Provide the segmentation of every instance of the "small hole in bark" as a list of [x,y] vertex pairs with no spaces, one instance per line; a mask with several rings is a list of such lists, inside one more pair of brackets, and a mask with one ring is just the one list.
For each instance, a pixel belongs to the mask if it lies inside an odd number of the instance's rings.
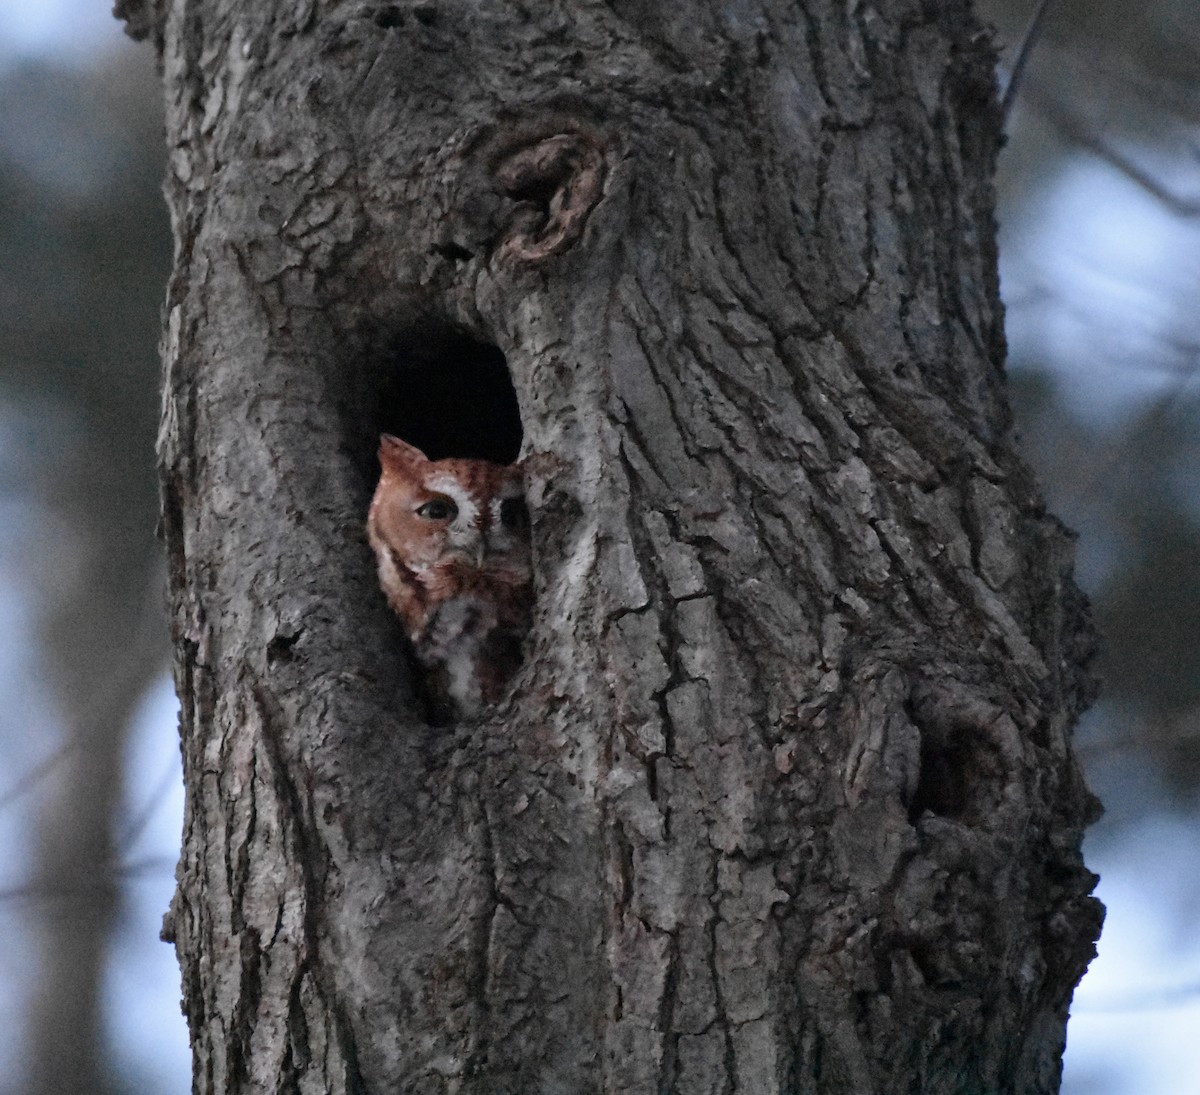
[[547,210],[556,193],[562,188],[564,180],[557,177],[542,176],[533,178],[509,191],[509,197],[519,203],[528,203],[539,210]]
[[396,28],[402,25],[404,20],[403,12],[397,6],[389,5],[377,11],[374,17],[375,25],[385,29]]
[[981,729],[966,722],[934,727],[927,721],[914,720],[921,730],[920,775],[908,812],[910,822],[915,824],[925,812],[970,824],[976,824],[984,820],[999,803],[1008,774],[999,753]]
[[389,432],[418,447],[431,459],[460,458],[483,459],[506,465],[517,460],[523,436],[518,404],[504,355],[497,347],[477,342],[454,331],[425,329],[398,340],[387,355],[377,433]]
[[458,262],[469,261],[473,256],[472,252],[466,248],[454,242],[449,242],[435,245],[434,251],[453,262]]
[[293,656],[293,650],[303,634],[299,631],[278,632],[269,642],[267,648],[268,664],[274,664],[281,661],[289,661]]
[[961,818],[965,811],[967,795],[963,782],[962,750],[944,745],[934,746],[927,734],[922,737],[919,781],[909,807],[909,823],[914,823],[927,811],[935,815],[950,818]]
[[414,8],[413,12],[418,22],[424,26],[429,27],[433,26],[437,21],[437,12],[435,7],[431,4],[423,4]]

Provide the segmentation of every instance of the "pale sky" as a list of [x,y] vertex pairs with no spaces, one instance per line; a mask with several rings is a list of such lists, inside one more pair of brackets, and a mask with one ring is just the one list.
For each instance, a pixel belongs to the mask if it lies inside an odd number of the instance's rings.
[[0,0],[0,62],[8,63],[25,58],[53,55],[54,60],[85,64],[98,54],[119,47],[125,38],[121,26],[111,15],[112,0]]

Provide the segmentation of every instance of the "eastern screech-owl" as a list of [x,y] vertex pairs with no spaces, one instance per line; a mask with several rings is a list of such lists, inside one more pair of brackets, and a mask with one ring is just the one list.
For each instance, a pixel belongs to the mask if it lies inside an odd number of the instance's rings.
[[458,715],[470,715],[503,697],[506,685],[519,664],[521,643],[529,628],[532,598],[529,526],[520,467],[473,459],[430,460],[418,449],[393,436],[384,433],[379,452],[381,476],[369,509],[367,531],[377,558],[381,587],[405,626],[421,664],[428,670],[431,697],[441,705],[451,704]]

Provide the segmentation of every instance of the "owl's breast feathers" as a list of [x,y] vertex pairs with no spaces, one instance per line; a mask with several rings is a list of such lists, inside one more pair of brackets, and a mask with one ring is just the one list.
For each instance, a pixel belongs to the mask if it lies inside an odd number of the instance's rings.
[[404,621],[411,640],[418,644],[429,634],[433,620],[443,612],[449,601],[476,601],[482,610],[476,626],[483,624],[487,630],[496,628],[524,633],[530,625],[532,594],[529,576],[502,567],[479,567],[467,559],[450,558],[429,568],[414,569],[405,564],[395,549],[388,545],[380,557],[380,580],[390,605]]

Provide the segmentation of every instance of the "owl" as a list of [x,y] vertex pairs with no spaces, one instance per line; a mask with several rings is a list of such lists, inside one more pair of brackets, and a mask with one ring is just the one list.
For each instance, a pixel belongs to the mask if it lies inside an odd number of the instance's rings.
[[419,662],[426,670],[429,690],[437,708],[468,717],[502,698],[521,657],[521,643],[529,629],[532,603],[530,531],[520,467],[473,459],[430,460],[418,449],[393,436],[383,434],[379,452],[381,475],[368,512],[367,532],[377,559],[380,585],[406,629]]

